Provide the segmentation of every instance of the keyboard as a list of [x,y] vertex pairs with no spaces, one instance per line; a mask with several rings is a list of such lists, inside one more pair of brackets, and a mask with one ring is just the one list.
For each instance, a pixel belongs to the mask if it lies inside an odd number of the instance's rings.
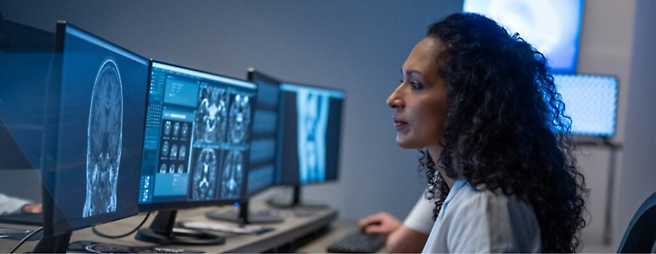
[[204,253],[201,251],[170,248],[158,246],[149,247],[137,246],[128,246],[116,244],[94,242],[92,241],[77,241],[69,244],[68,250],[73,252],[94,253]]
[[350,234],[334,242],[327,247],[327,252],[344,253],[374,253],[381,249],[385,244],[387,234],[366,234],[358,231]]
[[0,216],[0,223],[19,224],[25,225],[29,225],[42,226],[43,224],[43,215],[41,214],[27,213],[18,213],[20,214],[16,214],[4,215]]

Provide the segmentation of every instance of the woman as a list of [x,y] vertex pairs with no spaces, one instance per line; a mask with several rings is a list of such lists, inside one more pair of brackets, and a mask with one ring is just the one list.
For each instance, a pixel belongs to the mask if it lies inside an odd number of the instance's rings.
[[583,175],[577,170],[568,133],[572,121],[563,115],[565,107],[554,87],[553,76],[548,75],[545,57],[516,34],[511,36],[493,21],[477,14],[464,13],[451,15],[430,27],[426,37],[415,46],[402,67],[403,79],[386,103],[395,110],[394,125],[397,131],[396,141],[403,148],[421,149],[420,169],[425,170],[429,180],[429,198],[435,202],[434,216],[435,222],[423,252],[574,252],[579,245],[578,231],[587,224],[582,216],[584,209],[584,197],[588,192]]

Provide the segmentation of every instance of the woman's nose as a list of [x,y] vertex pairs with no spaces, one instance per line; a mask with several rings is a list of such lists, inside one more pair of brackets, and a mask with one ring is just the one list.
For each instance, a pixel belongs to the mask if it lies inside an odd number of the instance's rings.
[[390,108],[397,109],[403,108],[404,105],[400,95],[400,90],[401,86],[398,87],[398,88],[394,90],[387,100],[387,104]]

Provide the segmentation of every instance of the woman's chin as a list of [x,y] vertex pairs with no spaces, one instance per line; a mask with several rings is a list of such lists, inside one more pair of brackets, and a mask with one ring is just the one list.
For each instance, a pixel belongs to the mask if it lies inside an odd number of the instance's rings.
[[423,146],[421,146],[416,143],[411,141],[397,136],[396,141],[399,146],[405,149],[421,149],[425,147]]

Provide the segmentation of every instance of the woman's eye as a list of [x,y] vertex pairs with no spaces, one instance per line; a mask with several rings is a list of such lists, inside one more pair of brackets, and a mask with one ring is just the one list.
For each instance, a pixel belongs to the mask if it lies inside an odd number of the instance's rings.
[[422,88],[422,86],[419,82],[415,81],[410,81],[410,85],[411,84],[413,89],[418,89]]

